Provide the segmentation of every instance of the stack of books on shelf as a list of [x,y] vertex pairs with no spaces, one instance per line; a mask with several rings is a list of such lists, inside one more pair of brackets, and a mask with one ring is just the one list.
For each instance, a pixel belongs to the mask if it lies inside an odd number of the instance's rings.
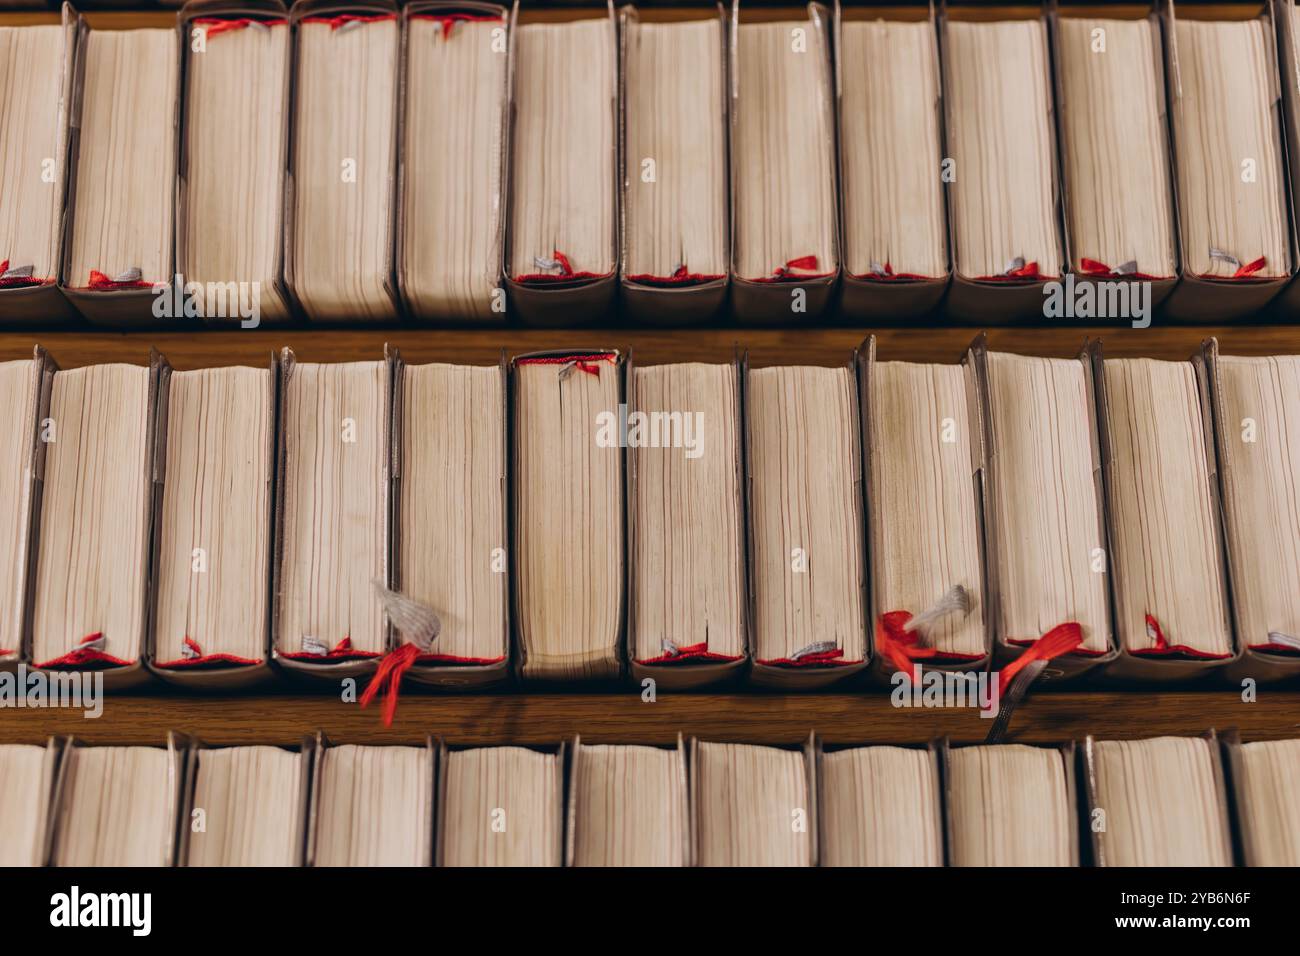
[[1295,785],[1300,740],[1243,742],[1211,732],[1201,736],[1086,741],[1058,746],[966,745],[827,747],[812,736],[802,748],[689,740],[673,747],[571,743],[548,746],[459,747],[429,740],[425,746],[335,746],[318,733],[294,746],[211,747],[173,733],[164,746],[90,746],[68,738],[42,746],[0,745],[0,858],[10,865],[297,866],[1035,866],[1168,866],[1297,865],[1300,861],[1300,810],[1279,796]]
[[1248,4],[1010,5],[991,14],[978,4],[782,8],[743,3],[674,7],[597,6],[540,12],[488,2],[362,0],[196,0],[179,10],[175,26],[93,14],[0,15],[0,48],[14,64],[0,87],[8,143],[0,159],[0,320],[38,326],[77,316],[115,326],[304,321],[575,324],[623,313],[641,322],[706,322],[730,313],[744,321],[805,325],[822,314],[908,323],[936,312],[963,324],[1120,320],[1226,321],[1266,308],[1289,319],[1299,299],[1295,192],[1300,184],[1300,20],[1290,0]]
[[175,370],[156,352],[148,365],[102,364],[62,370],[47,351],[0,365],[0,393],[9,398],[1,430],[0,664],[57,672],[101,672],[110,690],[154,680],[233,690],[277,677],[368,680],[368,701],[383,696],[388,720],[404,683],[477,689],[508,681],[602,684],[629,678],[682,689],[744,676],[752,683],[795,690],[916,680],[923,669],[1002,672],[1002,680],[1090,676],[1112,683],[1285,678],[1300,672],[1300,569],[1288,544],[1299,536],[1300,356],[1221,356],[1213,339],[1187,361],[1107,357],[1095,341],[1070,360],[991,351],[979,336],[958,365],[879,360],[873,338],[840,365],[752,367],[744,356],[731,363],[636,364],[612,347],[525,354],[498,365],[407,364],[398,351],[342,363],[301,363],[288,348],[265,366]]

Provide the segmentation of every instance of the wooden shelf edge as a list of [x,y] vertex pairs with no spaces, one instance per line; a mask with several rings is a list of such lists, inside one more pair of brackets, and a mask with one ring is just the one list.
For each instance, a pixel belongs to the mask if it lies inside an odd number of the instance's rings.
[[[893,707],[887,694],[770,695],[766,694],[662,695],[652,704],[632,694],[516,694],[465,696],[404,695],[392,728],[384,728],[378,706],[365,709],[327,696],[109,696],[98,719],[87,719],[79,709],[0,708],[0,743],[39,743],[51,735],[73,735],[90,743],[157,744],[170,729],[190,733],[213,745],[294,744],[304,735],[322,729],[335,743],[418,744],[428,735],[467,745],[552,743],[579,734],[588,742],[668,744],[680,733],[721,741],[781,744],[798,743],[814,730],[829,744],[918,743],[945,735],[957,742],[982,742],[991,722],[972,709]],[[1093,736],[1116,739],[1195,734],[1210,728],[1239,730],[1246,741],[1300,737],[1300,692],[1262,690],[1256,703],[1245,703],[1232,691],[1120,692],[1056,692],[1033,695],[1023,703],[1012,721],[1008,742],[1047,743]]]
[[[354,360],[380,356],[385,342],[397,346],[409,362],[445,361],[494,364],[503,349],[509,354],[595,343],[632,349],[639,362],[729,361],[740,346],[759,364],[840,363],[870,334],[876,334],[881,359],[956,363],[980,329],[976,327],[875,328],[846,326],[774,329],[735,326],[659,329],[622,326],[575,329],[484,328],[445,329],[400,325],[383,328],[264,328],[253,330],[162,330],[125,333],[82,328],[24,332],[0,331],[0,361],[27,358],[36,342],[48,348],[63,368],[110,362],[147,364],[150,346],[155,346],[179,369],[245,364],[264,365],[272,352],[290,345],[302,362]],[[1108,357],[1139,356],[1175,360],[1187,359],[1206,336],[1218,336],[1223,354],[1263,355],[1300,353],[1300,325],[1161,326],[1138,330],[1120,326],[1025,326],[987,329],[991,349],[1054,357],[1075,357],[1086,336],[1103,339]]]

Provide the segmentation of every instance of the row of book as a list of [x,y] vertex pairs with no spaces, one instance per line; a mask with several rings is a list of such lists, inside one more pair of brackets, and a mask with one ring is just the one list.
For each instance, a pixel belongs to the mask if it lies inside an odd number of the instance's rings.
[[0,747],[0,858],[4,865],[107,866],[1064,866],[1300,866],[1300,806],[1292,797],[1300,783],[1300,740],[1249,742],[1206,735],[1113,741],[1088,738],[1083,746],[967,745],[825,747],[813,735],[802,748],[698,741],[671,747],[607,745],[453,747],[430,740],[424,747],[332,745],[319,734],[294,747],[256,746],[209,748],[174,734],[164,746],[84,746],[72,740]]
[[479,686],[509,679],[588,681],[652,678],[665,687],[689,687],[737,676],[784,688],[815,688],[865,672],[885,683],[924,669],[1043,668],[1050,678],[1095,672],[1122,681],[1186,680],[1220,671],[1234,682],[1300,674],[1300,356],[1221,356],[1213,339],[1188,361],[1105,357],[1096,341],[1071,360],[988,351],[981,335],[957,365],[878,361],[873,338],[840,366],[749,367],[747,361],[638,365],[615,350],[530,353],[492,367],[405,363],[394,348],[380,361],[300,363],[289,349],[266,366],[174,370],[156,352],[149,367],[114,363],[61,370],[45,350],[0,367],[0,601],[0,662],[49,670],[102,670],[109,689],[151,679],[230,688],[284,672],[333,680],[369,676],[395,691],[404,678],[447,686]]
[[[0,25],[5,143],[0,159],[0,318],[43,323],[71,310],[112,325],[285,319],[578,322],[606,317],[616,305],[645,320],[705,320],[729,305],[741,319],[800,323],[832,306],[855,318],[897,320],[943,307],[954,320],[1109,318],[1110,300],[1074,299],[1074,287],[1130,286],[1174,320],[1224,320],[1278,301],[1289,316],[1300,299],[1293,185],[1300,182],[1300,76],[1293,0],[1232,7],[1184,5],[1096,12],[1024,6],[997,20],[955,3],[938,19],[927,8],[810,7],[801,19],[759,8],[599,9],[530,18],[490,2],[299,0],[289,12],[276,0],[195,0],[169,28],[64,11],[63,23]],[[1069,277],[1071,303],[1053,305],[1048,284]]]

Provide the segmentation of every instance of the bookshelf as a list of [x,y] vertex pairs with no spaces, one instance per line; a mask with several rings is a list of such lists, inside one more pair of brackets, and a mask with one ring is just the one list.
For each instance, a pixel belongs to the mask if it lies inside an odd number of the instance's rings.
[[[340,702],[331,688],[287,683],[274,689],[235,696],[197,696],[160,686],[143,694],[110,696],[100,719],[85,720],[80,711],[0,709],[0,743],[37,742],[51,734],[75,734],[89,741],[120,744],[156,742],[170,729],[192,732],[212,744],[289,743],[318,728],[342,743],[413,743],[432,733],[458,743],[549,742],[578,733],[591,741],[665,743],[682,733],[733,741],[795,743],[814,729],[829,742],[920,742],[942,734],[966,742],[983,739],[990,723],[973,711],[897,709],[881,689],[806,695],[774,694],[729,687],[711,693],[661,694],[654,704],[643,703],[636,688],[558,693],[541,688],[484,695],[438,695],[406,689],[393,728],[384,729],[378,711]],[[780,363],[839,364],[873,330],[882,359],[954,362],[978,330],[921,324],[906,328],[746,328],[723,324],[702,328],[663,329],[610,326],[576,329],[370,327],[365,329],[292,326],[252,330],[106,331],[84,327],[0,332],[0,361],[27,357],[38,341],[66,368],[105,362],[147,363],[151,345],[163,352],[178,370],[240,363],[263,365],[269,353],[287,345],[305,362],[379,358],[385,342],[397,346],[408,361],[495,362],[500,355],[586,344],[630,349],[639,362],[724,361],[743,348],[756,365]],[[1203,688],[1119,690],[1077,688],[1036,690],[1016,713],[1009,740],[1046,742],[1086,736],[1141,737],[1237,727],[1248,740],[1300,735],[1300,689],[1261,689],[1257,703],[1243,704],[1238,691],[1208,682]],[[1229,327],[1167,326],[1158,319],[1151,329],[1073,324],[992,329],[989,338],[991,348],[1054,357],[1074,356],[1086,337],[1103,337],[1108,355],[1186,359],[1207,335],[1218,336],[1223,353],[1248,355],[1300,353],[1300,326],[1239,323]],[[168,26],[175,21],[171,10],[91,11],[92,25]],[[559,19],[571,12],[560,7],[531,5],[524,16],[533,20]],[[764,18],[801,14],[795,4],[754,4]],[[643,19],[677,18],[679,9],[644,7]],[[980,17],[994,18],[1006,7],[978,7]],[[1232,4],[1200,5],[1208,11],[1227,12]],[[10,13],[11,23],[43,15]]]
[[[196,696],[163,686],[138,695],[110,695],[100,719],[86,720],[80,711],[0,709],[0,743],[37,742],[52,734],[74,734],[88,741],[122,744],[156,742],[170,729],[188,731],[213,744],[289,743],[318,728],[342,743],[414,743],[431,734],[466,744],[551,742],[577,733],[592,741],[665,743],[681,733],[731,741],[795,743],[814,729],[830,743],[919,742],[945,734],[959,741],[982,741],[990,724],[974,711],[895,708],[882,688],[818,694],[775,694],[730,687],[711,693],[660,693],[655,703],[643,703],[636,688],[558,693],[543,687],[483,695],[437,695],[405,688],[393,727],[383,727],[378,709],[342,703],[332,687],[287,682],[266,691],[234,696]],[[116,333],[81,330],[0,333],[0,360],[26,357],[38,341],[66,368],[101,362],[146,363],[152,344],[181,369],[264,361],[271,351],[287,344],[305,361],[340,361],[379,356],[386,341],[397,346],[410,361],[495,362],[501,354],[590,343],[632,350],[639,362],[728,360],[739,347],[756,363],[839,363],[873,330],[882,359],[956,361],[977,330],[960,328],[868,329],[861,328],[765,329],[730,327],[666,330],[608,327],[572,330],[498,329],[429,329],[397,326],[367,329],[292,328],[248,330]],[[1300,689],[1260,688],[1257,702],[1245,704],[1235,689],[1208,682],[1203,687],[1035,690],[1015,715],[1008,740],[1046,743],[1085,736],[1142,737],[1236,727],[1247,740],[1292,737],[1300,733]],[[1208,334],[1217,336],[1225,354],[1299,353],[1300,326],[1173,327],[1156,325],[1149,329],[1074,326],[994,329],[988,332],[992,348],[1063,357],[1073,355],[1086,337],[1101,337],[1110,355],[1186,358]]]

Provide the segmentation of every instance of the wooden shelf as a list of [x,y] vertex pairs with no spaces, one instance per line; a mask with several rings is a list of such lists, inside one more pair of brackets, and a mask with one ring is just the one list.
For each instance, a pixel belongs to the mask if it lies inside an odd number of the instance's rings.
[[[887,693],[779,695],[765,693],[661,694],[656,704],[642,703],[638,693],[516,693],[473,696],[437,696],[405,692],[393,728],[384,728],[377,707],[364,710],[330,696],[277,692],[217,697],[185,695],[163,690],[144,696],[110,696],[101,719],[85,720],[80,711],[0,709],[0,743],[41,741],[50,734],[70,734],[99,743],[157,743],[171,729],[189,732],[213,744],[290,743],[319,728],[341,743],[417,743],[430,733],[463,744],[552,742],[578,734],[591,741],[667,744],[679,733],[729,741],[795,743],[814,730],[830,743],[921,742],[943,734],[965,743],[984,739],[990,723],[971,710],[893,708]],[[298,328],[117,333],[81,330],[0,333],[0,360],[27,357],[37,341],[50,349],[63,368],[103,362],[147,363],[150,345],[159,348],[178,369],[264,362],[272,351],[289,344],[303,361],[344,361],[378,357],[385,342],[399,346],[408,361],[495,362],[501,354],[586,344],[631,348],[639,362],[727,361],[738,347],[748,349],[755,364],[839,363],[872,331],[864,327],[632,329],[430,329],[398,326],[372,329]],[[1300,692],[1264,689],[1257,703],[1244,704],[1232,690],[1036,691],[1014,716],[1009,740],[1047,743],[1093,735],[1116,738],[1195,733],[1210,727],[1239,729],[1247,740],[1300,737]],[[1109,355],[1187,358],[1207,335],[1216,335],[1225,354],[1300,354],[1300,326],[1156,327],[1145,330],[1116,327],[1022,327],[990,330],[991,348],[1060,357],[1074,356],[1085,337],[1102,337]],[[879,354],[884,359],[956,362],[978,330],[974,328],[877,329]]]
[[[972,709],[896,709],[887,693],[782,695],[760,693],[660,694],[656,703],[644,703],[636,692],[610,694],[517,693],[470,696],[403,695],[393,727],[384,728],[377,705],[365,710],[331,696],[110,696],[99,719],[86,719],[79,710],[0,710],[0,743],[39,743],[50,735],[72,734],[91,743],[158,744],[169,730],[186,731],[214,745],[293,743],[319,728],[340,743],[415,744],[432,734],[457,744],[546,743],[581,735],[587,742],[671,743],[679,732],[724,742],[797,743],[814,730],[828,743],[915,743],[946,735],[959,742],[982,742],[991,723]],[[1238,728],[1246,741],[1300,736],[1300,692],[1260,689],[1258,702],[1245,704],[1236,691],[1044,692],[1032,694],[1015,713],[1008,741],[1040,744],[1081,738],[1089,734],[1104,738],[1133,738]]]
[[[639,362],[720,361],[730,358],[737,347],[747,349],[757,365],[840,362],[874,330],[881,359],[957,362],[979,329],[970,328],[869,329],[865,327],[636,329],[621,327],[569,329],[431,329],[404,325],[365,329],[304,328],[114,332],[80,330],[0,332],[0,361],[29,357],[34,343],[45,345],[64,368],[104,362],[147,363],[150,345],[159,348],[178,369],[239,364],[262,365],[271,352],[287,345],[293,347],[301,361],[339,361],[375,358],[386,342],[399,347],[409,362],[448,361],[491,364],[501,356],[540,349],[591,345],[631,348]],[[1115,326],[1021,327],[988,330],[990,348],[1045,356],[1068,357],[1075,355],[1086,336],[1103,339],[1107,355],[1187,359],[1205,337],[1217,336],[1224,354],[1300,354],[1300,325],[1158,326],[1143,330]]]

